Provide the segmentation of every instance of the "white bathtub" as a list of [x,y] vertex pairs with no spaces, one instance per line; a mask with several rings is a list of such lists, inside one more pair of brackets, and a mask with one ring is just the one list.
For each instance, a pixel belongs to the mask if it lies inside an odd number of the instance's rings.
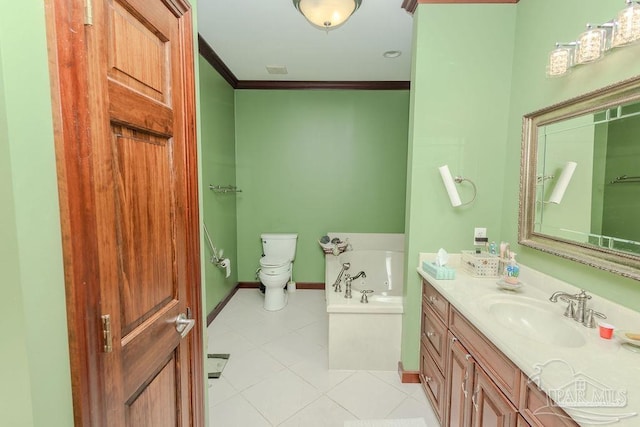
[[[404,238],[403,234],[358,234],[330,233],[331,237],[338,236],[344,239],[348,235],[353,249],[337,256],[325,255],[325,288],[327,307],[329,318],[329,369],[364,370],[396,370],[400,356],[403,304],[402,305],[404,259],[403,244]],[[361,271],[366,272],[366,278],[359,278],[352,282],[352,299],[344,298],[345,291],[344,276],[342,282],[342,292],[335,292],[333,286],[342,266],[346,261],[352,265],[344,274],[356,275]],[[368,295],[368,303],[361,303],[361,290],[370,289],[375,291]]]

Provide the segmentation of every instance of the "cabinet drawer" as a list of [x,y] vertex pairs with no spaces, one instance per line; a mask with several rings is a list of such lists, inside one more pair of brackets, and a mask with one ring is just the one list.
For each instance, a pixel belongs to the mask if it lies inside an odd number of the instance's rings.
[[448,321],[449,303],[433,286],[423,279],[423,301],[427,303],[434,311],[440,318],[442,322],[446,324]]
[[459,313],[452,307],[450,317],[450,329],[469,351],[473,356],[476,361],[487,373],[496,384],[517,408],[520,395],[520,370]]
[[426,302],[423,301],[422,314],[422,318],[421,341],[434,360],[441,372],[445,373],[445,365],[447,338],[447,329],[444,323],[438,317]]
[[435,363],[424,346],[421,346],[421,354],[420,379],[424,390],[431,403],[440,423],[442,423],[445,409],[445,384],[444,377],[436,366]]
[[523,373],[522,375],[520,405],[520,412],[530,425],[537,427],[568,427],[579,426],[566,413],[562,408],[555,406],[549,397],[543,391],[539,390],[536,384],[530,381],[528,377]]

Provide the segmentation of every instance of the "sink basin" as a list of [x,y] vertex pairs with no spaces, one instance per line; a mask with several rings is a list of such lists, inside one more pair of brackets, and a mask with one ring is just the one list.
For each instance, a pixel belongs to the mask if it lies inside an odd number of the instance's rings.
[[486,307],[488,311],[498,323],[518,334],[541,343],[565,347],[579,347],[587,343],[578,324],[573,324],[573,320],[567,318],[553,310],[554,307],[545,301],[541,301],[533,298],[509,296],[497,296],[488,300]]

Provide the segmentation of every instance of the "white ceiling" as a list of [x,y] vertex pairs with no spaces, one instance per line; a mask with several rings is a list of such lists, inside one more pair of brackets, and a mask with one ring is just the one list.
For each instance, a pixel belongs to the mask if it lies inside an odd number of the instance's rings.
[[[331,81],[410,81],[412,29],[412,16],[405,10],[401,8],[402,0],[363,0],[361,6],[344,25],[327,33],[310,25],[294,6],[292,0],[198,0],[198,31],[238,80]],[[288,74],[268,74],[266,66],[286,66]],[[392,59],[383,57],[383,52],[397,49],[402,52],[400,57]]]

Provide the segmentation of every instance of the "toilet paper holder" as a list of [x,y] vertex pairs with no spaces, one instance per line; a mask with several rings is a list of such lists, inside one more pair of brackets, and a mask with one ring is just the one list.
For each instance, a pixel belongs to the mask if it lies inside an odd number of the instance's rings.
[[211,251],[212,255],[210,259],[210,262],[221,269],[225,269],[225,278],[228,278],[230,276],[231,262],[229,258],[223,258],[223,249],[218,250],[213,244],[205,223],[203,226],[209,247]]

